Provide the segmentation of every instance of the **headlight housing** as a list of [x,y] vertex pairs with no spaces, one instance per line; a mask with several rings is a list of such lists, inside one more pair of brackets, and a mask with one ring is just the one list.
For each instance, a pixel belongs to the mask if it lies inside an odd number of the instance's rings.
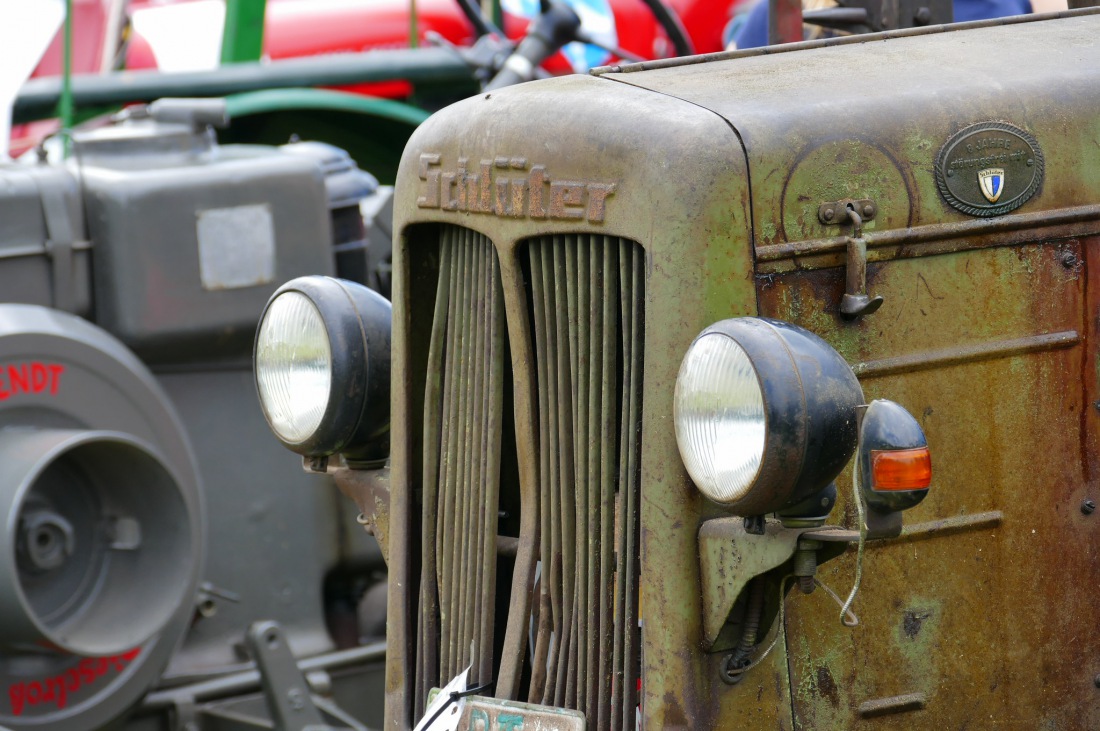
[[677,379],[674,409],[677,442],[684,464],[696,485],[708,498],[740,515],[751,516],[778,511],[815,493],[832,481],[854,452],[857,439],[856,408],[864,402],[862,390],[851,368],[833,348],[812,333],[788,323],[760,318],[740,318],[721,321],[705,329],[688,348]]
[[391,305],[383,296],[357,283],[320,276],[309,276],[292,280],[278,289],[269,300],[260,319],[254,349],[254,372],[259,399],[265,416],[276,437],[291,450],[312,458],[341,452],[350,460],[380,460],[388,454]]

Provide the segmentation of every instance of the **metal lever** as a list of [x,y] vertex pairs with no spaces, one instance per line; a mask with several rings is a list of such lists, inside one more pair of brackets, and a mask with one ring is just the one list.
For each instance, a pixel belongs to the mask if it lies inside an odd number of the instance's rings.
[[840,309],[843,318],[851,320],[875,312],[883,303],[883,296],[869,296],[866,291],[867,246],[862,234],[862,219],[851,204],[847,204],[846,210],[853,227],[852,235],[847,238],[846,292],[843,296]]
[[249,650],[260,672],[263,690],[276,731],[332,731],[332,727],[324,723],[318,710],[313,703],[309,688],[288,647],[285,636],[277,622],[261,621],[251,624],[246,636]]

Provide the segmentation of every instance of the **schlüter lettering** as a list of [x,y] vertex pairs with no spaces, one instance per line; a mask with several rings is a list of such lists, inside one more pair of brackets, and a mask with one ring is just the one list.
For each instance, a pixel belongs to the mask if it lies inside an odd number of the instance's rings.
[[554,180],[543,165],[529,166],[526,158],[499,158],[479,161],[474,169],[468,158],[458,158],[456,171],[443,170],[440,154],[430,153],[420,155],[418,173],[424,185],[416,204],[421,208],[493,215],[501,217],[570,220],[586,220],[591,223],[602,223],[606,214],[606,202],[615,192],[617,184],[578,180]]
[[0,402],[22,394],[38,394],[47,393],[51,395],[58,395],[61,377],[65,369],[63,365],[55,363],[31,362],[9,364],[0,364]]

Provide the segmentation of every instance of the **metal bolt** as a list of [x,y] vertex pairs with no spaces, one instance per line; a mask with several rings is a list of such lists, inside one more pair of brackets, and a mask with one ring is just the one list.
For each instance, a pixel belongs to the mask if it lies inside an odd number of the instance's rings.
[[835,216],[835,211],[831,208],[826,208],[823,213],[822,216],[825,221],[832,221]]
[[809,594],[813,592],[815,588],[814,578],[817,566],[817,551],[822,545],[816,541],[806,540],[800,542],[794,556],[794,563],[792,573],[799,578],[799,585],[802,593]]
[[21,516],[17,547],[21,565],[32,572],[43,572],[58,568],[64,565],[75,550],[75,532],[70,522],[59,514],[48,510],[36,510]]
[[916,13],[914,18],[917,25],[927,25],[931,19],[931,13],[928,7],[921,7]]
[[873,217],[875,213],[875,210],[873,206],[868,204],[863,207],[863,215],[864,219],[869,219]]
[[1094,679],[1094,685],[1098,688],[1100,688],[1100,675],[1097,675]]
[[1092,514],[1096,508],[1096,504],[1094,500],[1090,499],[1087,499],[1083,501],[1080,509],[1083,514],[1088,515]]
[[1071,252],[1065,252],[1061,258],[1061,262],[1064,268],[1071,269],[1076,267],[1078,262],[1076,255]]

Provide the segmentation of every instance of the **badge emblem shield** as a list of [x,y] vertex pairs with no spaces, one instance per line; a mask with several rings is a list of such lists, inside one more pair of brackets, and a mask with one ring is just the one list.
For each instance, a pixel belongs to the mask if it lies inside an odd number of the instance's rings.
[[1005,172],[1003,168],[989,168],[979,172],[978,175],[980,187],[983,194],[990,203],[996,203],[1000,197],[1004,189]]

